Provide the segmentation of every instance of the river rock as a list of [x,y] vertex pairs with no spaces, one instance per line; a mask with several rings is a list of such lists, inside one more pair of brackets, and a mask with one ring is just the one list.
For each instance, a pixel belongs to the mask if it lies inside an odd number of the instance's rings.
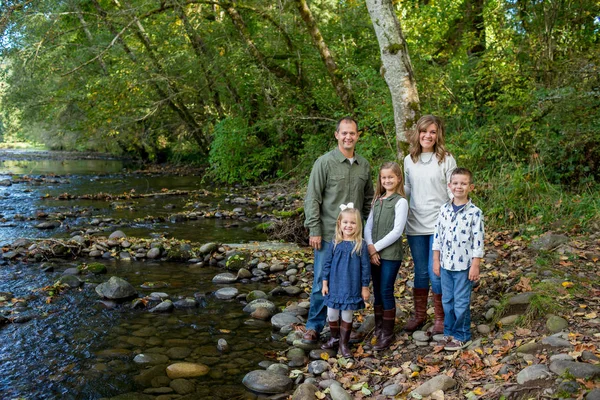
[[296,286],[287,286],[289,287],[284,287],[283,290],[287,295],[292,296],[296,296],[303,292],[304,291],[300,288]]
[[301,323],[302,321],[292,314],[283,312],[284,313],[279,313],[274,315],[271,319],[271,323],[275,329],[281,329],[282,327],[296,323]]
[[533,292],[523,292],[510,297],[508,300],[508,304],[511,305],[528,305],[533,297],[537,293]]
[[549,251],[557,247],[562,244],[569,242],[569,238],[564,235],[554,234],[549,232],[535,239],[531,242],[530,247],[535,250]]
[[178,300],[172,304],[177,309],[192,309],[198,307],[198,303],[195,298],[186,297],[188,298]]
[[40,229],[54,229],[59,227],[62,225],[60,221],[46,221],[39,224],[35,225],[35,228]]
[[391,384],[383,388],[382,395],[392,397],[396,396],[403,389],[402,385],[396,384]]
[[519,315],[509,315],[500,319],[499,324],[502,326],[506,326],[513,325],[519,317]]
[[292,396],[292,400],[314,400],[316,397],[316,392],[319,390],[316,386],[310,383],[302,383],[297,387]]
[[112,276],[107,282],[100,284],[96,286],[95,291],[102,297],[114,300],[118,300],[127,299],[136,296],[137,292],[133,286],[123,279],[115,276]]
[[151,353],[146,353],[144,354],[139,354],[135,356],[134,361],[135,363],[149,365],[156,365],[168,363],[169,359],[166,355]]
[[330,387],[330,394],[332,398],[332,400],[353,400],[353,398],[341,385],[336,383],[337,384],[332,384]]
[[183,362],[179,363],[170,364],[166,369],[167,376],[171,379],[186,378],[193,378],[203,376],[207,374],[210,370],[210,368],[204,364],[196,363]]
[[516,351],[519,353],[531,354],[535,354],[536,353],[542,349],[542,346],[538,343],[533,342],[529,342],[522,345],[518,347]]
[[264,299],[257,299],[248,303],[243,309],[243,311],[247,313],[251,313],[255,311],[258,307],[262,307],[267,308],[272,315],[273,315],[277,312],[277,308],[275,304],[268,300]]
[[253,290],[247,294],[246,299],[249,302],[251,302],[258,299],[262,299],[267,298],[267,294],[265,292],[258,290]]
[[251,258],[249,254],[238,251],[236,251],[230,254],[225,263],[227,270],[237,272],[242,268],[246,267]]
[[80,287],[83,283],[80,279],[73,275],[64,275],[57,281],[60,283],[67,286],[67,287],[72,289]]
[[273,315],[270,310],[265,307],[258,307],[255,311],[250,314],[251,317],[257,319],[265,321],[270,319]]
[[199,252],[202,254],[208,254],[212,253],[217,250],[219,246],[218,245],[217,243],[206,243],[200,247]]
[[249,279],[253,276],[251,272],[247,269],[245,268],[241,268],[238,270],[237,279]]
[[193,351],[189,348],[185,347],[173,347],[168,349],[166,353],[169,358],[172,359],[176,360],[180,359],[184,359],[189,356],[192,352]]
[[163,312],[170,312],[173,310],[174,306],[171,300],[167,299],[168,300],[163,301],[153,308],[148,311],[152,313]]
[[549,336],[551,337],[546,337],[542,339],[541,343],[545,345],[550,346],[556,348],[571,348],[572,344],[567,340],[559,337],[553,336]]
[[556,333],[568,328],[568,321],[565,319],[561,317],[554,315],[550,315],[547,320],[546,323],[546,327],[550,333]]
[[288,376],[290,368],[287,365],[279,363],[274,363],[266,368],[267,371],[276,373],[284,376]]
[[294,304],[287,306],[284,310],[285,313],[289,313],[298,316],[305,316],[308,314],[308,310],[304,308]]
[[415,389],[415,392],[422,396],[428,396],[438,390],[446,391],[456,385],[456,381],[452,378],[446,375],[438,375],[430,379]]
[[426,333],[428,332],[418,330],[414,332],[413,332],[412,336],[415,341],[420,342],[427,342],[432,338]]
[[213,283],[218,284],[226,284],[233,283],[237,281],[237,276],[231,273],[226,272],[228,273],[221,273],[216,275],[212,280]]
[[283,393],[290,389],[293,384],[292,380],[286,376],[281,375],[276,373],[263,370],[257,370],[249,372],[243,379],[242,383],[250,390],[260,393],[272,394]]
[[119,230],[117,230],[110,234],[108,238],[111,239],[118,239],[127,237],[125,233]]
[[555,361],[550,364],[550,370],[558,375],[562,375],[568,371],[570,375],[574,376],[575,378],[588,379],[593,379],[600,376],[600,366],[586,363],[570,361],[560,361]]
[[81,268],[82,271],[96,275],[106,274],[107,272],[107,267],[103,264],[98,262],[95,262],[88,264]]
[[234,287],[227,287],[219,289],[214,293],[214,294],[217,299],[225,300],[229,300],[235,298],[239,293],[238,289]]
[[155,259],[159,257],[160,257],[161,252],[160,248],[156,247],[152,248],[146,253],[146,258],[151,259]]
[[195,388],[195,384],[192,382],[186,379],[179,378],[173,380],[169,383],[169,387],[173,389],[177,394],[182,395],[190,394],[190,393],[194,392]]
[[516,379],[518,384],[524,384],[530,381],[541,379],[550,379],[552,376],[548,368],[545,364],[535,364],[527,367],[518,373]]
[[311,373],[316,376],[320,375],[324,372],[329,370],[330,366],[328,362],[323,360],[317,360],[310,362],[308,365],[308,372]]
[[585,400],[600,400],[600,388],[597,388],[592,390],[586,395]]
[[218,340],[217,345],[217,349],[222,352],[228,352],[230,349],[230,347],[226,340],[221,338],[221,339]]

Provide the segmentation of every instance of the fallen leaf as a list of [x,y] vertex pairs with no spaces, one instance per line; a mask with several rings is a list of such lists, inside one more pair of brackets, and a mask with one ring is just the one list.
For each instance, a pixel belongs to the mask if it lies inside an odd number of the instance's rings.
[[587,319],[593,319],[597,318],[597,314],[594,312],[590,312],[592,313],[585,314],[584,318]]
[[574,286],[574,283],[566,281],[562,283],[562,286],[565,288],[569,288]]

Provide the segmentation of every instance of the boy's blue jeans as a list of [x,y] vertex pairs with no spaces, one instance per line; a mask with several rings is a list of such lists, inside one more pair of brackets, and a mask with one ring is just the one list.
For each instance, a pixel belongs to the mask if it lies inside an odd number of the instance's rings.
[[384,310],[389,310],[396,307],[394,296],[394,284],[401,264],[401,260],[384,260],[382,258],[379,266],[371,264],[371,272],[373,284],[374,300],[374,305],[383,305]]
[[322,274],[323,266],[326,254],[331,251],[332,243],[324,240],[321,243],[321,250],[314,250],[314,276],[312,290],[310,297],[310,304],[307,322],[306,325],[306,329],[312,329],[319,333],[321,332],[325,324],[327,315],[327,308],[324,303],[324,299],[322,293]]
[[471,322],[470,309],[470,302],[473,283],[468,278],[469,270],[459,271],[451,271],[441,268],[442,303],[445,315],[444,320],[444,335],[451,336],[458,340],[465,342],[471,340],[471,333],[470,326]]
[[432,290],[436,294],[442,294],[442,288],[440,278],[433,273],[433,252],[432,248],[433,242],[433,235],[407,235],[407,237],[414,263],[414,288],[419,289],[428,289],[430,281]]

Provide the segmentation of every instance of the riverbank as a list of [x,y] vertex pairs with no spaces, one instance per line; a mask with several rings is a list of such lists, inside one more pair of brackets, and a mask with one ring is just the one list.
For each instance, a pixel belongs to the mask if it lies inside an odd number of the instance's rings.
[[[13,268],[21,263],[35,263],[43,274],[49,266],[49,258],[81,259],[81,264],[50,288],[39,288],[50,304],[64,289],[90,286],[98,291],[100,284],[86,281],[94,259],[103,260],[137,258],[163,262],[176,261],[185,263],[190,269],[218,266],[223,272],[213,276],[213,282],[224,286],[210,296],[238,302],[251,319],[270,322],[273,332],[271,339],[286,345],[280,352],[265,354],[264,375],[257,375],[260,368],[246,376],[244,383],[251,388],[268,393],[299,394],[316,391],[333,398],[339,398],[339,388],[353,398],[388,398],[392,396],[420,398],[441,398],[441,389],[446,399],[477,398],[526,398],[557,395],[581,398],[600,386],[600,316],[600,276],[597,269],[600,256],[600,235],[570,237],[565,235],[548,234],[535,238],[514,236],[506,232],[489,232],[486,244],[486,257],[482,268],[481,283],[475,290],[472,307],[474,341],[467,349],[457,352],[448,352],[430,342],[424,331],[409,335],[397,330],[395,344],[388,350],[374,354],[369,350],[371,325],[370,308],[356,317],[365,324],[358,329],[367,333],[365,340],[353,348],[355,360],[336,358],[335,354],[304,345],[298,340],[301,333],[291,330],[291,324],[302,324],[306,316],[312,277],[311,251],[307,248],[278,250],[233,248],[217,244],[195,244],[177,241],[147,240],[126,237],[115,231],[111,237],[74,237],[69,240],[16,241],[12,246],[3,249],[2,268]],[[140,308],[149,313],[169,312],[182,307],[198,308],[207,293],[173,300],[168,296],[151,295],[142,297],[136,292],[134,301],[125,303],[98,295],[98,301],[115,312],[123,307]],[[396,284],[397,322],[401,325],[410,314],[410,260],[405,260]],[[25,323],[31,319],[20,317],[18,304],[4,294],[3,323]],[[268,294],[230,288],[233,283],[248,283],[260,280],[277,284]],[[270,300],[278,296],[293,297],[281,312]],[[167,373],[165,365],[152,361],[152,371]],[[189,379],[193,387],[199,386],[194,377],[185,376],[176,379]],[[168,291],[150,282],[148,288]],[[171,384],[172,378],[162,391],[166,393]]]

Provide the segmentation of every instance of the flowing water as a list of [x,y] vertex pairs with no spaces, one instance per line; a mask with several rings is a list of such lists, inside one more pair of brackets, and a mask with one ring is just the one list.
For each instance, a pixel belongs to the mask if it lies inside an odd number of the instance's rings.
[[[255,397],[240,384],[244,375],[257,367],[257,363],[265,359],[266,352],[283,348],[282,343],[271,340],[271,324],[250,319],[239,302],[218,300],[209,295],[221,286],[211,283],[212,276],[223,271],[216,268],[192,268],[189,264],[168,262],[104,260],[109,274],[92,279],[80,290],[68,291],[46,305],[44,294],[37,289],[54,283],[65,269],[78,265],[77,260],[55,264],[55,272],[42,273],[39,265],[23,263],[0,266],[0,292],[10,292],[17,300],[12,305],[26,322],[0,326],[0,399],[93,399],[106,398],[129,392],[141,392],[146,388],[169,386],[159,377],[150,375],[151,368],[132,361],[137,354],[152,354],[165,364],[186,360],[210,366],[209,375],[195,380],[195,398],[233,399]],[[170,223],[167,215],[196,207],[205,210],[235,208],[224,200],[228,195],[213,195],[215,188],[203,186],[199,177],[127,173],[124,161],[108,159],[71,159],[52,153],[3,152],[0,156],[0,180],[12,179],[12,186],[0,186],[0,244],[11,243],[15,238],[65,237],[94,218],[113,219],[127,235],[145,238],[170,237],[201,243],[212,241],[232,243],[266,239],[251,229],[256,221],[244,220],[200,219],[194,221]],[[115,274],[133,284],[141,296],[153,292],[140,287],[145,282],[165,281],[169,286],[158,291],[167,292],[172,299],[191,297],[196,293],[209,293],[201,307],[189,310],[177,310],[169,314],[156,314],[124,307],[108,310],[100,301],[93,287]],[[60,194],[127,193],[133,189],[137,193],[156,193],[164,189],[193,190],[194,194],[186,196],[154,196],[129,201],[51,200]],[[40,222],[33,217],[40,212],[69,214],[58,229],[41,231],[34,226]],[[268,291],[274,286],[264,283],[236,284],[242,294],[257,289]],[[216,344],[221,337],[229,343],[231,352],[219,353]],[[138,222],[148,215],[165,217],[166,222]],[[280,298],[275,300],[280,306],[290,299]],[[209,194],[197,194],[198,189],[208,189]]]

